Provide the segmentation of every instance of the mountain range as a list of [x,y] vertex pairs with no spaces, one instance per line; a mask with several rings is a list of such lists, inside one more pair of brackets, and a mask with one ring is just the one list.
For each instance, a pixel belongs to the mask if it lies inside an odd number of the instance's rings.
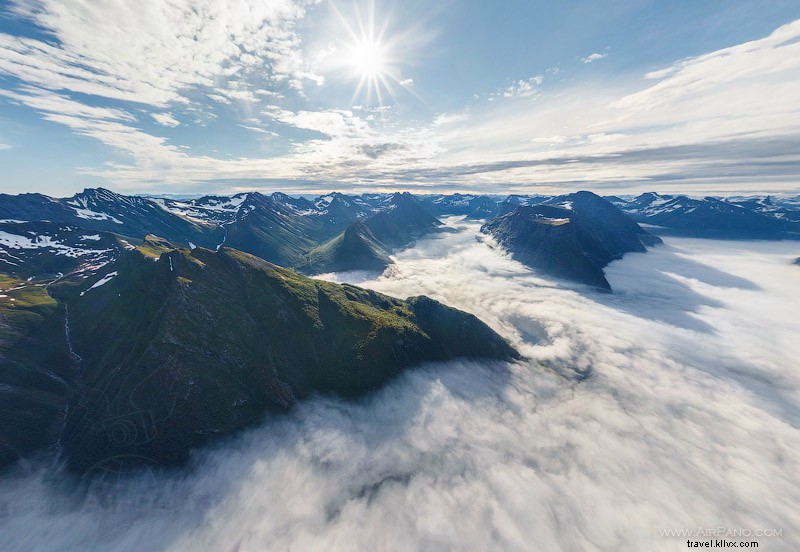
[[678,195],[662,195],[650,192],[629,199],[613,198],[614,204],[638,222],[649,225],[662,234],[721,239],[800,239],[800,211],[797,204],[790,200],[784,205],[769,197],[745,198],[717,198],[713,197],[695,198]]
[[424,362],[467,356],[508,359],[517,354],[503,339],[474,317],[423,297],[400,300],[355,287],[309,279],[306,275],[353,270],[383,271],[392,261],[392,254],[425,236],[448,230],[438,217],[455,216],[487,221],[481,229],[515,258],[544,274],[610,289],[602,267],[629,252],[642,252],[661,241],[652,234],[676,232],[707,237],[796,238],[800,202],[789,198],[694,198],[654,195],[602,198],[586,191],[562,196],[413,195],[408,193],[330,194],[314,198],[254,192],[183,199],[120,195],[105,189],[89,189],[66,199],[36,194],[0,196],[0,466],[45,451],[57,451],[75,472],[91,471],[109,457],[132,464],[147,462],[168,465],[184,462],[194,447],[247,426],[316,392],[355,397],[379,386],[408,367]]

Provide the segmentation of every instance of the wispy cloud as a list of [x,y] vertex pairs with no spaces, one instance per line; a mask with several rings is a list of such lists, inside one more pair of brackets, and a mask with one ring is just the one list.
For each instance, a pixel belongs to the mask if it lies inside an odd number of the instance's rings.
[[536,93],[537,87],[541,85],[544,79],[543,75],[536,75],[526,79],[519,80],[505,89],[502,94],[504,98],[527,97]]
[[150,116],[160,125],[174,128],[180,125],[180,122],[170,113],[154,113]]
[[303,81],[306,70],[296,46],[299,39],[293,29],[295,21],[303,15],[306,2],[299,0],[277,0],[266,3],[250,0],[237,0],[224,4],[211,0],[170,2],[134,1],[90,5],[77,0],[14,0],[10,7],[16,15],[32,21],[54,38],[51,42],[0,33],[0,72],[36,86],[164,107],[171,103],[185,103],[189,101],[186,94],[195,88],[218,87],[219,82],[252,72],[265,73],[269,82]]
[[596,52],[580,59],[585,64],[590,64],[596,61],[606,58],[609,55],[606,53],[602,53]]

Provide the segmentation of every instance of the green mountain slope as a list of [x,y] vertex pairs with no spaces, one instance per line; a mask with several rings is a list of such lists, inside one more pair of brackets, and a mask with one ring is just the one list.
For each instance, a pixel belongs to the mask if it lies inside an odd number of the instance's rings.
[[286,409],[297,400],[319,391],[353,397],[379,386],[411,365],[457,357],[513,358],[516,354],[502,338],[473,316],[420,296],[404,301],[352,286],[313,280],[244,253],[223,247],[219,252],[200,249],[166,251],[156,261],[136,251],[125,252],[116,265],[117,275],[80,296],[77,289],[59,288],[60,298],[69,304],[74,350],[82,357],[83,385],[78,403],[70,411],[63,440],[69,467],[81,472],[113,457],[140,463],[144,459],[163,464],[181,463],[192,447],[258,421],[265,411]]
[[64,308],[48,295],[43,284],[33,281],[26,281],[0,274],[0,467],[55,442],[60,434],[63,417],[78,365],[70,354],[64,334]]
[[379,243],[367,226],[361,221],[354,221],[345,231],[328,242],[312,250],[306,257],[306,264],[301,268],[316,273],[337,272],[353,270],[382,271],[391,263],[389,256],[383,245]]
[[345,231],[327,242],[311,250],[298,267],[308,273],[318,273],[358,270],[383,271],[391,262],[388,252],[408,246],[420,237],[440,229],[441,222],[425,210],[421,203],[408,193],[396,193],[390,198],[388,209],[364,219],[352,222]]
[[258,193],[250,193],[247,197],[235,219],[225,226],[227,234],[223,245],[247,252],[282,266],[296,266],[302,263],[304,254],[337,233],[340,229],[332,229],[321,217],[302,216],[290,207],[271,198]]

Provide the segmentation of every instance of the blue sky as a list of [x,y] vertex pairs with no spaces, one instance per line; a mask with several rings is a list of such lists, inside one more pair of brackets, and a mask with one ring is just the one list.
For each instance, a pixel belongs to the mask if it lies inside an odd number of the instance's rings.
[[413,191],[552,192],[588,188],[604,192],[634,193],[646,190],[695,193],[798,192],[800,171],[800,3],[793,1],[508,1],[500,3],[472,0],[416,1],[197,0],[153,1],[11,0],[0,7],[0,165],[3,169],[2,192],[36,191],[65,196],[88,186],[104,186],[127,193],[174,193],[227,192],[256,189],[301,193],[406,189]]

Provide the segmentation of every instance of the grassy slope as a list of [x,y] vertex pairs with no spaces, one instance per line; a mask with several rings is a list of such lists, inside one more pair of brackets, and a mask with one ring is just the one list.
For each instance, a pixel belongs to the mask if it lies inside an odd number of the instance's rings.
[[220,252],[176,250],[162,255],[157,262],[134,252],[125,254],[119,264],[119,276],[101,287],[69,300],[75,348],[83,356],[86,387],[80,406],[70,416],[67,446],[72,467],[83,471],[109,455],[141,455],[165,464],[183,461],[189,448],[217,434],[224,434],[257,421],[265,410],[279,410],[314,392],[330,392],[352,397],[379,386],[402,370],[419,362],[465,356],[508,358],[516,353],[496,334],[476,318],[425,298],[403,301],[352,286],[313,280],[238,251],[224,248]]
[[383,271],[391,262],[388,253],[361,221],[354,221],[345,231],[326,243],[312,250],[306,257],[306,262],[302,268],[310,272],[319,273],[358,270]]
[[64,309],[46,293],[44,286],[0,274],[0,294],[7,296],[0,298],[0,466],[54,441],[60,430],[62,415],[70,390],[70,381],[75,373],[75,364],[70,356],[64,335]]

